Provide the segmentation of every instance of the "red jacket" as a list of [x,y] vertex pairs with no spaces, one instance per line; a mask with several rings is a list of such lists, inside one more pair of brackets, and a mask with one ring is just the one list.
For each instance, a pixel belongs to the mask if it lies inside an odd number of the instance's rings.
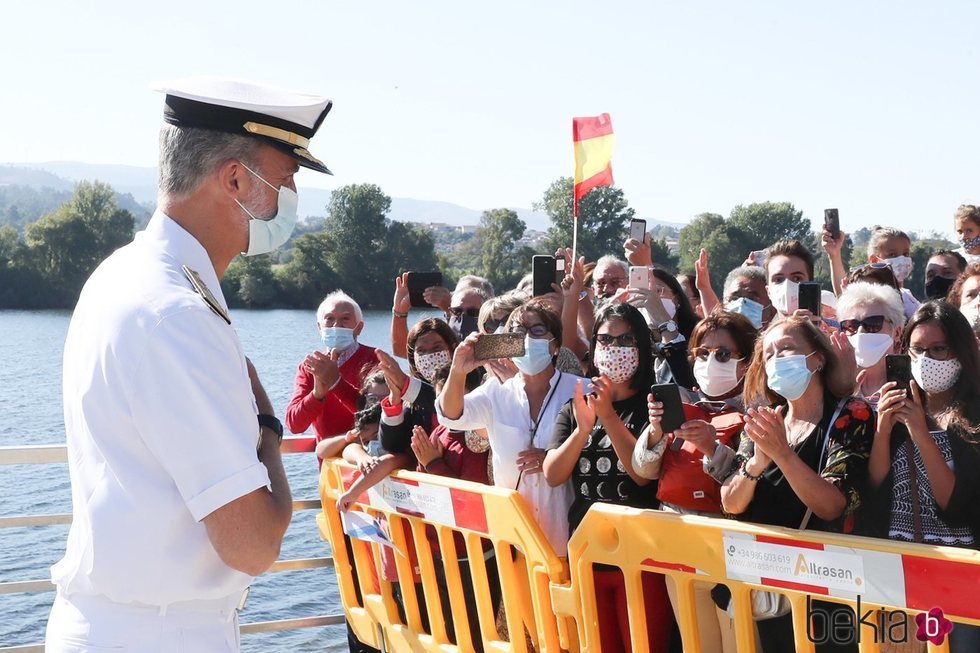
[[285,411],[285,424],[292,433],[297,434],[304,432],[312,425],[316,436],[317,443],[325,438],[347,432],[353,427],[356,404],[364,378],[377,364],[374,348],[361,344],[353,356],[340,366],[340,380],[325,396],[322,401],[316,399],[313,394],[314,380],[312,374],[307,371],[303,363],[299,364],[294,384],[294,393]]

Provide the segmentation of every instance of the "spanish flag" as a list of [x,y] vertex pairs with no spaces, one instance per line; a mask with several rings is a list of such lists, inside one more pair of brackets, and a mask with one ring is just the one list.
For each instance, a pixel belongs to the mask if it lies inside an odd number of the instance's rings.
[[587,117],[573,118],[573,137],[575,157],[574,196],[573,214],[577,217],[579,200],[594,187],[613,184],[611,159],[614,143],[614,136],[610,116],[604,113],[595,117]]

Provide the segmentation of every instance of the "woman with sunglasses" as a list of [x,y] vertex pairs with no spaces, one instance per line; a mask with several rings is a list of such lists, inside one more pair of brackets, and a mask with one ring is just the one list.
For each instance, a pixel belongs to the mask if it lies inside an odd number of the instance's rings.
[[[773,322],[758,342],[745,377],[745,404],[763,406],[749,409],[738,452],[740,461],[737,469],[720,488],[723,510],[745,521],[795,528],[807,528],[836,532],[850,532],[852,516],[860,504],[860,490],[867,476],[867,463],[874,431],[873,409],[861,398],[848,398],[851,386],[837,372],[841,364],[829,338],[806,317],[792,316]],[[765,653],[780,653],[794,650],[792,617],[788,614],[757,622],[762,648]],[[839,647],[818,644],[817,651],[857,651],[857,646]],[[844,608],[827,605],[828,612]]]
[[[647,404],[650,427],[639,436],[633,452],[633,467],[640,476],[659,480],[657,495],[663,510],[677,513],[722,517],[720,485],[730,474],[736,459],[737,438],[744,424],[743,406],[741,396],[744,378],[758,332],[749,319],[736,313],[715,311],[697,325],[691,335],[689,350],[701,401],[694,404],[684,404],[685,421],[677,431],[665,434],[660,427],[664,406],[648,395]],[[712,598],[713,583],[696,583],[694,587],[699,635],[702,651],[732,653],[736,650],[731,617]],[[668,577],[667,586],[675,616],[679,619],[676,586]],[[728,597],[721,602],[727,608]]]
[[562,335],[561,319],[540,300],[531,299],[512,312],[505,327],[507,332],[522,334],[525,339],[525,356],[512,359],[518,370],[516,375],[502,382],[490,375],[484,384],[467,394],[465,390],[465,376],[487,363],[475,358],[474,349],[478,337],[475,333],[462,342],[456,350],[448,378],[436,402],[440,423],[453,430],[486,429],[492,452],[491,458],[495,485],[518,491],[529,503],[535,517],[558,555],[566,556],[568,535],[568,509],[572,501],[571,487],[567,484],[552,488],[541,474],[546,445],[560,410],[573,396],[580,377],[557,370],[554,363]]
[[[551,435],[543,466],[544,477],[551,487],[566,487],[570,478],[574,497],[568,512],[569,536],[576,529],[590,506],[598,502],[641,508],[656,507],[655,493],[647,486],[650,481],[633,471],[632,454],[637,436],[647,425],[646,394],[652,382],[652,344],[649,327],[639,310],[627,304],[607,304],[598,311],[591,340],[593,393],[584,390],[585,380],[580,380],[573,399],[562,408]],[[617,568],[600,565],[593,571],[600,633],[604,650],[631,651],[625,583],[622,572]],[[666,652],[670,642],[672,620],[662,574],[643,574],[643,580],[649,649],[654,652]]]
[[886,355],[901,352],[900,341],[905,322],[905,313],[903,303],[898,291],[888,286],[859,281],[848,285],[838,300],[837,311],[841,332],[845,334],[853,348],[858,370],[856,395],[865,399],[873,406],[877,406],[880,389],[886,381]]
[[[922,303],[905,328],[902,343],[911,357],[913,379],[906,390],[891,382],[882,387],[878,423],[868,469],[871,490],[861,524],[869,534],[909,542],[980,549],[980,489],[978,443],[980,439],[980,384],[976,375],[980,367],[980,355],[972,342],[972,329],[960,312],[944,301]],[[957,623],[951,635],[951,652],[980,651],[980,629]]]

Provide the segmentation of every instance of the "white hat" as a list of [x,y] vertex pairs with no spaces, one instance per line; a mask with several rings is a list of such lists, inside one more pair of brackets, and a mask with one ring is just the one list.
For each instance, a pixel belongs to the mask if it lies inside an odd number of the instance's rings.
[[332,106],[332,102],[326,98],[232,79],[198,76],[154,84],[154,89],[166,93],[164,119],[167,123],[184,127],[194,127],[258,137],[297,160],[298,165],[332,175],[326,166],[308,151],[309,143]]

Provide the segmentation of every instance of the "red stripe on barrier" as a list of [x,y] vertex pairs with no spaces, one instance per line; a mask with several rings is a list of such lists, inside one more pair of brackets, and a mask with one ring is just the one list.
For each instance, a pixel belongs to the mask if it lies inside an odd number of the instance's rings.
[[650,558],[642,560],[641,565],[671,570],[681,571],[689,573],[697,573],[697,569],[691,566],[679,563],[666,562],[662,561],[657,561]]
[[389,482],[395,482],[415,486],[419,486],[419,482],[414,480],[402,478],[395,479],[393,478],[389,478]]
[[455,489],[451,489],[451,498],[457,527],[464,528],[485,533],[489,533],[483,496],[477,493]]
[[822,551],[825,550],[824,544],[778,537],[762,535],[756,535],[756,542],[775,544]]
[[342,484],[344,491],[348,490],[355,480],[360,476],[360,472],[355,467],[354,469],[342,467],[340,469],[341,472]]
[[945,613],[968,618],[980,619],[980,603],[976,599],[976,592],[980,584],[980,567],[971,563],[938,560],[908,555],[901,555],[905,578],[906,604],[909,609],[926,611],[934,607],[940,607]]
[[401,507],[394,507],[397,513],[420,518],[425,519],[425,514],[421,512],[409,510]]
[[829,595],[829,588],[800,583],[797,583],[761,577],[760,582],[765,585],[774,587],[805,592],[812,594]]

